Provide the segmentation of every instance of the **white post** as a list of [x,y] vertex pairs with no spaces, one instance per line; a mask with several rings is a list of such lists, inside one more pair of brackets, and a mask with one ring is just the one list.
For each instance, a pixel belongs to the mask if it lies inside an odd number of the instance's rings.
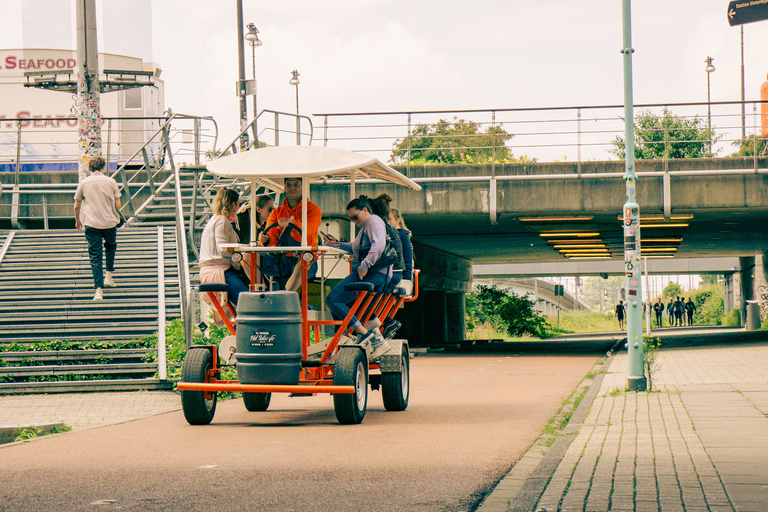
[[166,350],[166,342],[165,329],[166,325],[165,306],[165,289],[164,266],[164,244],[163,225],[158,226],[158,348],[158,374],[159,380],[167,380]]
[[302,226],[301,233],[302,231],[302,237],[301,244],[306,247],[308,245],[307,226],[307,206],[308,202],[309,190],[310,178],[306,176],[302,178],[302,216],[301,220]]
[[647,257],[643,257],[644,271],[645,275],[646,301],[645,313],[646,319],[646,335],[649,336],[651,335],[651,297],[649,283],[648,270]]

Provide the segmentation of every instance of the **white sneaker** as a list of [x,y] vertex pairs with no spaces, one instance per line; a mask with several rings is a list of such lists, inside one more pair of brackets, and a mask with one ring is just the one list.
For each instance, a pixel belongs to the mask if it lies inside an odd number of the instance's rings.
[[103,300],[104,296],[103,297],[103,292],[101,288],[97,288],[93,299],[94,301],[99,300]]
[[116,287],[115,281],[113,279],[111,275],[109,275],[104,278],[104,287],[108,287],[112,288]]
[[375,329],[381,326],[381,322],[379,318],[375,318],[373,319],[368,321],[365,325],[365,329],[370,331],[371,330]]
[[391,346],[389,345],[380,332],[378,328],[373,330],[374,334],[373,340],[371,340],[371,348],[372,352],[370,357],[371,361],[372,361],[385,354],[392,350]]

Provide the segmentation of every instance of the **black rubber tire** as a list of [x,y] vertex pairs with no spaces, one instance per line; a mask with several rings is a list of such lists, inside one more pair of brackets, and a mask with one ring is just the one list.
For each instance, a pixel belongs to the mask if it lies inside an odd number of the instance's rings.
[[[212,399],[207,400],[203,391],[186,391],[182,390],[181,399],[184,416],[190,425],[205,425],[211,422],[215,413],[217,398],[217,394],[213,393]],[[201,383],[205,382],[207,372],[213,367],[212,352],[206,348],[192,348],[186,354],[182,368],[182,382]]]
[[262,412],[268,409],[271,399],[271,393],[243,392],[243,401],[246,409],[251,412]]
[[347,348],[339,351],[334,367],[334,377],[333,384],[339,386],[355,386],[356,392],[352,394],[337,394],[333,395],[335,414],[340,424],[361,424],[365,415],[367,406],[368,390],[368,366],[367,359],[363,351],[357,348]]
[[383,402],[384,406],[387,411],[402,411],[406,410],[409,400],[409,387],[410,382],[409,375],[409,354],[407,346],[403,345],[401,351],[402,367],[402,372],[383,372],[381,380],[381,389]]

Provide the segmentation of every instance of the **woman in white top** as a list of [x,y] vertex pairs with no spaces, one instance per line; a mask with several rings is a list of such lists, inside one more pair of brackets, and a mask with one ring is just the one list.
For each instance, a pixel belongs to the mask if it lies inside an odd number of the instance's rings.
[[[223,304],[227,299],[236,306],[240,292],[249,291],[241,269],[241,262],[232,262],[232,253],[217,249],[219,245],[229,243],[239,243],[239,239],[230,221],[239,207],[239,194],[234,190],[226,188],[221,188],[214,199],[212,207],[213,215],[206,225],[202,235],[200,251],[200,284],[228,284],[228,293],[217,294],[219,299]],[[211,303],[207,293],[202,295],[204,301]]]

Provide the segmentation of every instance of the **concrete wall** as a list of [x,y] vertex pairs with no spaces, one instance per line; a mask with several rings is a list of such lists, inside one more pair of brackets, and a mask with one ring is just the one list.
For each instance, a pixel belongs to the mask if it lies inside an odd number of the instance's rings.
[[414,345],[437,345],[460,342],[466,338],[465,294],[471,290],[472,278],[472,268],[471,261],[424,245],[414,240],[414,267],[420,270],[419,279],[419,298],[413,302],[406,303],[404,309],[398,313],[397,318],[403,325],[397,336],[407,339]]

